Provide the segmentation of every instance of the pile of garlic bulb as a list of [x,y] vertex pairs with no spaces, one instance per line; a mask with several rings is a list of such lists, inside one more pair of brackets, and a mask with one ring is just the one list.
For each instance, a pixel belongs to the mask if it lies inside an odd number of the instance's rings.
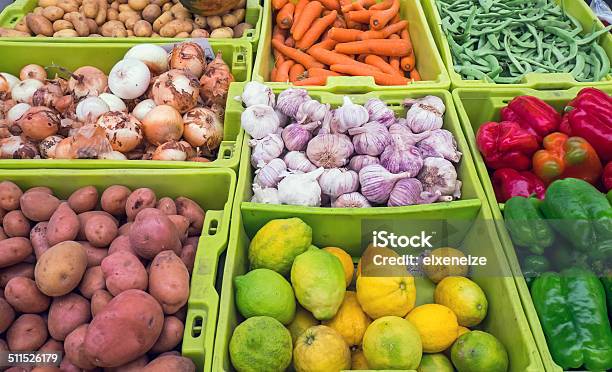
[[340,207],[404,206],[460,199],[462,182],[457,178],[456,164],[462,159],[454,136],[448,130],[442,129],[445,106],[440,98],[433,96],[407,100],[403,103],[408,109],[405,118],[399,117],[381,100],[374,98],[367,101],[364,106],[353,103],[348,95],[344,97],[342,105],[334,109],[311,98],[306,90],[291,88],[282,92],[276,97],[270,88],[257,82],[249,82],[239,98],[246,108],[241,117],[241,125],[252,138],[248,144],[252,147],[251,164],[255,169],[252,202],[290,205]]

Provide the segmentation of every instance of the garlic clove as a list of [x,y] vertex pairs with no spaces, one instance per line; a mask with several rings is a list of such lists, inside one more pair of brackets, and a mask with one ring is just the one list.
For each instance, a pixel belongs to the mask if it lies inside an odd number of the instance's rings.
[[288,175],[280,181],[278,185],[279,199],[282,204],[293,205],[298,205],[316,207],[321,206],[321,189],[317,180],[325,170],[323,168],[319,168],[314,171],[308,173],[298,174],[293,173]]
[[318,167],[311,163],[304,152],[300,151],[290,151],[285,155],[284,160],[288,169],[292,171],[300,171],[306,173],[313,171]]
[[259,82],[252,81],[245,84],[245,87],[241,95],[235,98],[242,102],[246,108],[258,104],[268,105],[274,108],[276,99],[274,94],[271,88]]
[[284,161],[278,158],[272,160],[266,164],[261,163],[259,164],[261,167],[255,171],[254,183],[264,188],[273,188],[277,186],[278,182],[284,178],[287,173],[286,165]]
[[294,88],[290,88],[285,90],[278,95],[277,100],[276,109],[282,113],[294,119],[301,104],[306,101],[311,100],[306,90]]
[[342,194],[332,202],[331,206],[335,208],[367,208],[372,206],[367,199],[367,198],[358,192],[352,192],[350,193]]
[[284,149],[284,143],[281,137],[276,134],[270,134],[259,140],[252,140],[248,143],[253,148],[251,156],[251,163],[255,168],[261,163],[266,164],[272,160],[279,157],[282,153]]
[[326,169],[319,178],[319,184],[323,193],[333,198],[340,196],[340,195],[356,191],[359,187],[359,175],[354,171],[341,168],[333,168],[331,169]]
[[263,188],[257,184],[252,184],[253,195],[252,199],[251,197],[251,202],[255,203],[268,204],[281,204],[278,191],[276,188]]
[[258,104],[250,106],[245,109],[241,115],[241,125],[248,134],[255,139],[261,139],[270,134],[275,133],[280,126],[280,121],[273,108],[267,105]]
[[338,132],[343,133],[347,132],[351,128],[359,127],[369,121],[369,115],[367,109],[360,105],[354,104],[348,96],[344,96],[344,101],[343,105],[335,110],[334,114],[334,118],[336,122]]
[[368,165],[359,171],[359,181],[361,185],[361,192],[370,202],[378,204],[386,203],[396,182],[404,178],[408,178],[409,174],[405,172],[397,174],[394,174],[390,172],[381,165]]

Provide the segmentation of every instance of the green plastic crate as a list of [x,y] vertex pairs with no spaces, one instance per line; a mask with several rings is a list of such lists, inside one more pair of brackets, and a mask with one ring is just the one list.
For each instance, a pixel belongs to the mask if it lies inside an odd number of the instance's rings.
[[[471,157],[467,150],[466,143],[458,126],[458,119],[448,92],[434,90],[425,92],[396,93],[390,92],[371,93],[352,97],[356,102],[363,102],[372,97],[380,97],[398,111],[402,110],[400,103],[404,97],[418,97],[429,93],[441,97],[445,102],[447,109],[444,126],[455,134],[460,149],[465,151],[459,171],[464,184],[463,192],[466,196],[465,200],[448,203],[405,207],[350,209],[265,205],[248,202],[252,195],[251,187],[252,169],[249,160],[250,152],[247,135],[243,147],[243,161],[241,165],[239,181],[233,208],[231,231],[223,282],[218,328],[213,359],[213,371],[233,371],[229,358],[228,347],[232,332],[242,319],[235,307],[233,278],[248,271],[247,251],[250,239],[269,220],[278,218],[299,217],[313,228],[313,244],[320,246],[340,246],[352,255],[356,263],[362,252],[360,239],[361,221],[368,219],[389,219],[411,217],[418,220],[451,218],[471,221],[477,219],[489,221],[477,226],[473,226],[465,238],[463,246],[474,243],[472,252],[487,252],[491,260],[489,268],[498,272],[503,276],[475,279],[488,296],[490,309],[482,328],[499,337],[509,350],[512,371],[543,371],[543,366],[520,304],[520,300],[502,251],[484,194],[475,175]],[[310,91],[313,98],[336,105],[341,104],[342,96],[329,93]]]
[[[209,41],[221,40],[230,42],[235,41],[246,41],[252,44],[253,50],[256,50],[259,40],[264,13],[264,9],[259,0],[247,0],[245,22],[250,23],[254,28],[246,31],[244,35],[240,38],[232,39],[209,39]],[[178,41],[187,40],[184,38],[151,38],[143,37],[121,38],[95,37],[81,37],[59,38],[48,37],[43,39],[45,42],[92,43],[173,43]],[[38,4],[38,0],[16,0],[14,3],[6,7],[0,14],[0,27],[9,28],[14,28],[15,24],[34,9]],[[40,42],[42,39],[35,37],[13,37],[11,38],[0,38],[3,41],[34,42]]]
[[[368,76],[350,77],[329,77],[326,86],[318,86],[300,87],[305,89],[324,90],[336,93],[348,93],[367,92],[375,90],[380,91],[388,91],[409,90],[422,88],[437,89],[449,89],[450,81],[440,55],[437,50],[434,39],[430,31],[422,8],[419,0],[400,0],[401,7],[400,11],[401,19],[409,21],[409,30],[416,58],[417,68],[423,80],[406,86],[380,86],[375,83],[373,78]],[[265,3],[261,42],[257,50],[253,75],[253,81],[266,82],[275,87],[286,87],[286,83],[269,82],[270,74],[274,64],[272,53],[271,38],[274,20],[272,14],[271,0],[264,0]]]
[[[577,95],[582,87],[575,87],[565,91],[539,91],[522,88],[503,88],[492,90],[471,88],[457,89],[453,91],[453,96],[462,125],[464,133],[475,161],[477,171],[491,207],[498,231],[511,269],[529,322],[537,345],[547,370],[556,371],[563,370],[555,364],[550,353],[536,312],[530,294],[529,289],[524,279],[514,247],[504,224],[502,213],[503,204],[498,204],[495,195],[488,171],[476,144],[475,134],[480,125],[488,121],[496,121],[500,119],[500,110],[511,100],[516,96],[525,95],[536,96],[561,111],[569,101]],[[598,87],[609,94],[612,94],[612,84]]]
[[189,357],[196,363],[198,371],[210,371],[218,311],[219,293],[215,287],[220,258],[226,250],[230,225],[230,214],[235,191],[236,177],[234,171],[227,169],[187,169],[165,170],[162,178],[157,170],[130,169],[132,170],[45,170],[44,172],[31,170],[0,170],[0,181],[12,181],[24,189],[36,186],[46,186],[52,188],[55,194],[65,200],[75,190],[81,187],[91,185],[95,186],[100,194],[107,187],[114,184],[125,185],[133,190],[140,187],[148,187],[154,190],[158,197],[166,196],[174,198],[180,196],[190,197],[207,211],[193,269],[182,350],[183,355]]
[[[602,82],[577,82],[570,73],[549,74],[545,73],[535,73],[527,74],[521,84],[501,84],[491,83],[480,80],[463,80],[461,76],[454,71],[453,60],[449,45],[442,29],[440,16],[434,0],[421,0],[430,28],[447,70],[450,77],[452,88],[491,88],[495,87],[520,88],[527,88],[544,90],[561,89],[566,89],[576,86],[591,86],[609,84],[612,80],[612,75],[608,75]],[[586,2],[581,0],[554,0],[562,6],[566,13],[577,19],[586,30],[591,31],[594,27],[596,31],[602,29],[603,25],[593,13]],[[612,34],[608,33],[600,38],[600,43],[608,56],[612,61]]]
[[[93,43],[85,44],[63,43],[21,43],[0,41],[0,72],[6,72],[18,76],[21,68],[26,65],[32,63],[44,66],[59,65],[73,71],[81,66],[90,65],[97,67],[108,73],[116,62],[122,59],[125,54],[135,43]],[[232,168],[237,172],[240,158],[240,148],[244,132],[240,126],[240,118],[226,111],[223,140],[220,146],[217,159],[209,163],[138,160],[89,160],[33,159],[0,159],[0,168],[11,169],[36,168],[78,168],[82,169],[101,168],[187,168],[220,167]],[[250,80],[252,67],[251,44],[244,41],[238,42],[214,41],[210,43],[214,52],[221,51],[224,60],[230,67],[236,81],[243,82]],[[228,99],[232,101],[231,94]]]

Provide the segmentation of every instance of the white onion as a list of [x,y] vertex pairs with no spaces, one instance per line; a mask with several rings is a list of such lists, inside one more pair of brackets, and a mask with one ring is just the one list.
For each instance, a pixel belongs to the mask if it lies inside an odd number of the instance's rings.
[[6,79],[9,85],[10,89],[11,91],[13,87],[20,82],[19,78],[11,74],[7,73],[0,73],[0,75]]
[[11,93],[11,98],[17,102],[21,102],[31,104],[33,95],[36,90],[44,85],[41,81],[33,79],[27,79],[20,82],[12,88]]
[[131,58],[122,60],[115,64],[110,73],[108,79],[108,85],[111,92],[120,98],[125,99],[135,99],[145,93],[148,88],[150,82],[151,74],[148,67],[140,60]]
[[142,101],[135,106],[132,112],[132,116],[133,114],[138,120],[142,121],[144,118],[148,113],[150,111],[155,107],[157,106],[153,99],[148,99],[143,101]]
[[25,112],[29,110],[31,106],[29,104],[25,103],[18,103],[10,109],[7,114],[8,124],[10,125],[14,123],[22,117]]
[[98,118],[97,125],[104,129],[107,138],[114,151],[127,152],[134,150],[142,141],[143,137],[141,123],[133,116],[124,112],[106,112]]
[[125,54],[124,59],[131,58],[139,60],[147,65],[147,66],[153,74],[160,74],[168,69],[168,54],[162,47],[152,44],[140,44],[133,47]]
[[88,97],[83,100],[79,102],[76,108],[76,114],[79,121],[84,122],[95,122],[99,116],[106,112],[110,111],[109,105],[102,99],[98,97]]
[[111,152],[105,153],[98,156],[98,159],[113,160],[127,160],[127,157],[122,153],[118,151],[113,151]]
[[121,98],[109,93],[103,93],[98,96],[98,97],[104,101],[109,107],[110,112],[111,111],[119,111],[128,112],[127,107]]
[[156,104],[161,105],[169,105],[173,107],[181,113],[185,113],[196,106],[200,96],[199,92],[200,84],[196,78],[190,73],[180,70],[174,69],[160,75],[155,81],[151,90],[152,97]]

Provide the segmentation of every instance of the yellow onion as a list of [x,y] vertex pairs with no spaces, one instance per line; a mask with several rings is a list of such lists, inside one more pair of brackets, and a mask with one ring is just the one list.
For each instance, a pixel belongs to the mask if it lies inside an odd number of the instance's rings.
[[214,60],[206,66],[206,68],[200,80],[200,95],[206,105],[219,105],[224,106],[227,98],[227,93],[229,89],[229,85],[235,80],[228,66],[221,57],[221,52],[219,52]]
[[44,82],[47,77],[47,74],[45,70],[42,66],[35,64],[30,64],[25,66],[20,70],[20,74],[19,76],[20,80],[33,79],[38,80]]
[[204,146],[209,150],[214,150],[218,148],[223,138],[223,124],[217,115],[211,110],[207,108],[198,107],[191,110],[183,116],[184,124],[184,131],[183,136],[191,146],[197,147]]
[[51,80],[46,82],[43,86],[37,89],[34,93],[32,97],[32,106],[46,106],[51,108],[54,107],[58,100],[62,98],[64,94],[64,89],[60,81],[62,80]]
[[71,144],[73,140],[73,138],[72,137],[68,137],[63,139],[55,145],[53,153],[53,158],[56,159],[71,159]]
[[128,160],[126,156],[122,153],[118,151],[111,151],[113,152],[103,154],[98,157],[98,159],[111,160]]
[[95,67],[89,66],[83,66],[74,71],[71,75],[71,77],[68,82],[68,88],[75,98],[80,98],[88,96],[97,96],[106,90],[108,83],[107,77],[102,71]]
[[0,75],[0,99],[4,99],[10,95],[11,87],[11,86],[7,78],[6,78],[2,75]]
[[36,141],[40,141],[50,136],[54,135],[58,132],[60,125],[60,118],[55,111],[43,106],[36,106],[28,109],[15,124],[16,129],[19,133],[24,135],[28,138]]
[[142,121],[142,126],[146,140],[155,145],[159,145],[171,141],[177,141],[182,137],[184,129],[183,119],[178,111],[174,107],[167,105],[159,105],[149,111]]
[[[75,134],[71,137],[70,148],[70,158],[75,159],[94,159],[104,154],[111,152],[112,148],[103,128],[92,125],[87,125],[78,129]],[[56,147],[56,156],[58,151]]]
[[32,79],[28,79],[20,82],[13,87],[11,91],[11,98],[17,102],[21,102],[25,103],[32,104],[32,99],[34,94],[37,89],[43,86],[43,83],[38,80]]
[[169,60],[170,69],[179,69],[188,71],[198,78],[201,76],[206,66],[206,61],[204,52],[198,44],[190,42],[184,42],[179,44],[175,45],[170,55],[170,62]]
[[65,138],[58,135],[54,135],[46,138],[41,141],[38,146],[40,154],[42,158],[55,158],[55,152],[56,146]]
[[184,141],[169,141],[157,147],[154,152],[152,156],[152,160],[171,161],[184,161],[193,156],[194,152],[190,145]]
[[31,159],[35,158],[39,155],[38,150],[35,144],[19,136],[13,136],[0,140],[0,157],[4,159]]
[[151,94],[153,99],[157,105],[169,105],[173,107],[181,113],[185,113],[196,106],[199,98],[199,82],[190,72],[174,69],[160,75],[155,81],[151,90]]
[[136,148],[143,141],[143,133],[140,122],[132,115],[119,111],[111,111],[103,114],[98,118],[97,123],[98,126],[104,128],[106,136],[110,143],[113,150],[121,152],[128,152]]

